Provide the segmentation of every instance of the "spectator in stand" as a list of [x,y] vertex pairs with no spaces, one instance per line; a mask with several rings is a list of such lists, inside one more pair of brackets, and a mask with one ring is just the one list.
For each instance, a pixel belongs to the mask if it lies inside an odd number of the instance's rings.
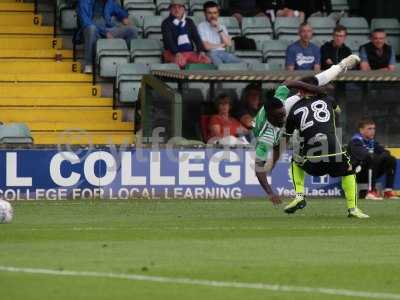
[[214,65],[217,65],[225,63],[239,63],[242,61],[232,53],[227,52],[226,48],[231,46],[232,42],[227,30],[225,26],[221,24],[218,19],[219,17],[219,5],[213,1],[209,1],[203,4],[206,21],[202,22],[198,25],[198,31],[203,42],[204,48],[208,51],[208,55]]
[[371,34],[371,42],[368,43],[360,47],[360,53],[361,63],[360,67],[362,71],[377,70],[381,70],[394,71],[396,62],[395,53],[391,47],[386,42],[386,32],[382,29],[375,29]]
[[[120,38],[125,39],[129,48],[130,40],[137,38],[137,30],[131,23],[128,18],[128,12],[121,7],[115,0],[78,0],[77,12],[81,26],[84,40],[84,47],[85,51],[84,58],[84,73],[93,73],[93,68],[92,64],[93,58],[93,54],[95,50],[97,39],[102,38],[106,38],[110,39],[115,38]],[[113,17],[118,21],[114,21]]]
[[221,94],[216,101],[217,114],[211,116],[209,123],[209,142],[218,142],[222,140],[226,141],[230,144],[242,144],[243,142],[237,137],[248,133],[247,129],[243,127],[239,121],[231,116],[231,101],[228,95],[224,94]]
[[172,0],[170,4],[170,14],[162,23],[161,27],[164,46],[165,50],[163,54],[164,60],[169,63],[171,62],[177,64],[180,68],[184,68],[189,63],[202,63],[207,64],[211,62],[205,53],[205,50],[196,26],[192,20],[186,17],[185,8],[185,0]]
[[257,0],[245,0],[247,1],[239,0],[229,0],[229,4],[230,14],[237,19],[240,25],[243,17],[245,17],[265,16],[265,15]]
[[253,125],[253,119],[257,114],[262,105],[261,97],[262,93],[261,85],[257,83],[252,83],[247,85],[242,94],[241,102],[235,115],[244,128],[251,129]]
[[300,39],[289,46],[286,51],[286,66],[287,70],[291,71],[296,70],[312,70],[316,72],[320,72],[320,51],[319,47],[310,42],[313,36],[313,31],[311,26],[307,23],[302,23],[299,28],[299,35]]
[[321,48],[321,67],[323,71],[329,68],[333,65],[337,64],[343,59],[352,54],[351,49],[345,45],[345,41],[347,36],[347,28],[341,25],[338,25],[333,32],[333,38],[330,42],[326,42]]
[[357,183],[368,183],[369,170],[372,170],[371,190],[361,193],[361,197],[366,194],[365,198],[373,200],[382,200],[375,188],[376,180],[381,176],[386,175],[386,187],[384,191],[384,198],[391,199],[398,198],[393,191],[394,181],[396,170],[396,158],[391,155],[389,151],[379,144],[375,139],[376,126],[374,121],[365,117],[359,123],[359,133],[355,134],[349,143],[348,148],[352,163],[355,169],[361,167],[361,171],[357,173]]

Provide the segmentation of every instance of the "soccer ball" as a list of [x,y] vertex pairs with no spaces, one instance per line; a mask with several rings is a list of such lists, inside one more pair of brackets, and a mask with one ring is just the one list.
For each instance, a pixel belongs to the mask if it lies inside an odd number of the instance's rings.
[[9,223],[12,221],[13,215],[13,209],[10,203],[6,201],[2,200],[0,200],[0,224],[5,223]]

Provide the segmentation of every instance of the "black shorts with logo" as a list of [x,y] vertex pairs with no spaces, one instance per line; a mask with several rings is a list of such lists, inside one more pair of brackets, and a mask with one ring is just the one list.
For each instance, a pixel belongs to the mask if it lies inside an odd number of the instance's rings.
[[307,173],[313,176],[317,176],[330,175],[331,177],[335,177],[346,176],[354,173],[350,163],[350,159],[346,152],[342,154],[339,154],[334,156],[326,157],[312,158],[308,158],[299,166]]

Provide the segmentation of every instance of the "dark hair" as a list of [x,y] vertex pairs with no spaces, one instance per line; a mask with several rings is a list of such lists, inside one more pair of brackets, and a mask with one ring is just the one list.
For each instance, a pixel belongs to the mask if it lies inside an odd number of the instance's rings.
[[208,8],[213,8],[215,7],[219,9],[219,5],[216,2],[212,1],[208,1],[203,4],[203,9],[205,13]]
[[345,32],[347,36],[347,28],[345,26],[338,24],[340,25],[338,25],[334,28],[333,33],[344,31],[345,31]]
[[273,110],[282,108],[284,106],[282,101],[274,97],[275,93],[275,90],[273,89],[268,89],[265,94],[265,98],[264,105],[265,110]]
[[307,26],[310,26],[311,28],[311,26],[308,22],[304,21],[306,22],[301,23],[299,27],[299,32],[303,27]]
[[368,125],[375,125],[375,122],[370,118],[362,118],[359,122],[358,124],[358,128],[361,129]]
[[305,83],[314,85],[318,85],[318,79],[314,76],[307,76],[300,78],[300,81]]
[[261,95],[262,88],[261,84],[257,82],[252,82],[246,86],[242,92],[241,99],[241,101],[245,101],[249,92],[255,90],[255,91],[259,91]]
[[219,94],[215,99],[215,103],[217,107],[223,100],[227,98],[230,104],[231,102],[231,100],[229,95],[224,93],[221,94]]
[[376,33],[385,33],[386,35],[386,31],[382,28],[377,28],[375,29],[371,32],[371,36]]

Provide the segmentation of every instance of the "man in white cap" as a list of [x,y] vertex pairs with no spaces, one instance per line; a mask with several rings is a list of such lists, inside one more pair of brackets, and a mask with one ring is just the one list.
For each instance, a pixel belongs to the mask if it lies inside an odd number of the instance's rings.
[[196,26],[194,22],[189,18],[186,17],[185,8],[185,0],[172,0],[170,6],[170,14],[162,23],[161,27],[163,40],[165,51],[163,55],[165,62],[169,62],[176,63],[180,68],[184,68],[188,63],[202,63],[206,64],[210,63],[210,60],[205,53],[204,47]]

